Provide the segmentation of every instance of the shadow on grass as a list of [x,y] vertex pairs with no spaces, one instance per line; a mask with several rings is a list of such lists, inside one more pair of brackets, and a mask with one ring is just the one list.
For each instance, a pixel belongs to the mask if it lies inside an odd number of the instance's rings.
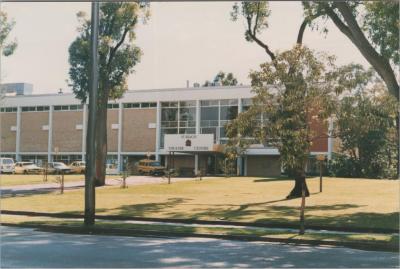
[[[191,204],[190,199],[178,198],[171,198],[162,203],[150,203],[130,205],[126,205],[113,209],[113,215],[132,217],[158,217],[169,219],[206,220],[216,221],[217,220],[263,224],[272,224],[276,223],[297,224],[299,216],[299,208],[295,206],[286,206],[268,205],[275,202],[284,201],[284,200],[269,201],[262,203],[255,203],[239,205],[231,205],[227,204],[217,205]],[[346,227],[350,228],[373,229],[377,231],[396,232],[399,224],[399,216],[397,212],[389,213],[381,213],[359,212],[348,214],[342,214],[343,210],[362,207],[362,206],[350,204],[338,204],[332,205],[307,206],[305,211],[306,225],[337,228],[341,229]],[[99,209],[97,212],[107,215],[107,209]],[[330,212],[330,215],[321,215],[321,212]],[[185,206],[189,207],[185,212]]]
[[262,178],[253,180],[253,182],[257,183],[262,182],[269,182],[286,181],[294,181],[293,178],[283,177],[278,177],[276,178]]

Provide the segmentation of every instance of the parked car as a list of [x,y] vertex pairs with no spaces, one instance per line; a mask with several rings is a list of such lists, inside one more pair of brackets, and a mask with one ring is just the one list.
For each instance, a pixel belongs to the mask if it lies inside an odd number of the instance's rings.
[[43,172],[45,170],[32,162],[17,162],[15,165],[15,173],[18,174],[39,174]]
[[72,173],[83,174],[85,173],[86,166],[84,161],[75,161],[73,162],[69,165],[70,169],[71,167]]
[[15,165],[13,159],[9,158],[0,158],[0,174],[6,173],[10,173],[11,174],[15,173]]
[[50,174],[60,174],[65,173],[63,174],[68,174],[72,172],[72,169],[65,164],[61,162],[49,162],[47,166],[47,173]]
[[165,167],[161,166],[160,162],[153,160],[147,159],[143,159],[145,160],[140,160],[138,164],[138,172],[141,174],[157,175],[161,175],[165,174]]

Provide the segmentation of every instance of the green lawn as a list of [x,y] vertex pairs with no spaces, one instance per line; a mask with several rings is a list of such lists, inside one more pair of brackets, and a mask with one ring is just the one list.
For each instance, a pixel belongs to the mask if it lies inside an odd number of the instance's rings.
[[[57,179],[61,176],[55,175],[48,175],[47,177],[47,181],[44,181],[44,176],[42,175],[18,175],[14,174],[14,175],[13,175],[4,174],[0,175],[0,186],[5,187],[5,186],[28,185],[33,184],[52,183],[57,183]],[[78,181],[83,181],[84,179],[84,175],[76,174],[72,174],[70,175],[64,175],[64,178],[65,182]],[[112,176],[110,178],[114,178],[117,176]],[[109,178],[110,177],[108,175],[107,178]]]
[[[287,222],[298,223],[300,199],[284,200],[293,185],[293,181],[289,180],[254,178],[246,178],[223,178],[165,184],[132,186],[127,189],[122,189],[118,187],[108,187],[98,188],[96,194],[96,202],[97,214],[145,217],[180,218],[210,220],[224,220],[250,222]],[[397,229],[399,225],[398,213],[399,209],[399,180],[378,180],[356,179],[330,178],[324,179],[324,193],[319,193],[319,182],[317,178],[307,180],[311,195],[306,201],[306,224],[319,225],[329,227],[356,227],[369,228],[373,227]],[[69,191],[62,195],[54,193],[37,195],[28,195],[17,197],[2,197],[1,202],[2,210],[18,210],[48,212],[68,212],[83,213],[83,189],[75,191]]]

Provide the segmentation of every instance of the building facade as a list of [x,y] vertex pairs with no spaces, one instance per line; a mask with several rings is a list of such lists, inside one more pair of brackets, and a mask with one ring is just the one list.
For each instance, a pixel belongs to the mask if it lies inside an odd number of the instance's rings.
[[[108,162],[117,164],[120,170],[124,164],[133,163],[149,156],[171,166],[171,159],[164,145],[165,134],[213,134],[215,145],[224,145],[227,141],[225,129],[226,124],[251,105],[252,92],[250,87],[244,86],[232,87],[205,87],[127,91],[122,99],[109,102],[107,123],[108,139]],[[11,157],[18,161],[33,161],[39,163],[58,160],[69,163],[75,160],[84,160],[86,147],[87,105],[83,105],[71,94],[45,94],[43,95],[27,95],[9,96],[2,100],[0,115],[0,148],[1,156]],[[261,145],[252,145],[243,157],[238,160],[237,169],[241,175],[258,176],[278,176],[281,172],[278,149]],[[174,168],[201,170],[207,174],[219,174],[222,158],[218,151],[211,152],[175,152],[173,159]],[[312,155],[321,154],[331,155],[333,141],[323,135],[319,140],[315,141],[312,147]],[[329,127],[322,124],[314,127],[319,133],[327,133]]]

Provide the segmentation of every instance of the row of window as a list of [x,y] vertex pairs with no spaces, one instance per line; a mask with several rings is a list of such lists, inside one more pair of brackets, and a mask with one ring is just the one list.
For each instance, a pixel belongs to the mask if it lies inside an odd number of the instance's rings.
[[49,106],[31,106],[27,107],[22,107],[22,112],[40,111],[49,111]]
[[123,106],[125,108],[152,108],[157,107],[157,103],[155,102],[145,102],[141,103],[124,103]]
[[0,112],[17,112],[17,107],[1,107],[0,110]]
[[[200,101],[201,107],[236,106],[238,105],[238,99],[228,99],[226,100],[206,100]],[[161,108],[194,108],[186,111],[195,111],[196,101],[180,101],[178,102],[161,102]],[[123,106],[125,108],[153,108],[157,106],[157,102],[143,102],[141,103],[124,103]],[[54,111],[66,111],[83,110],[83,104],[79,104],[77,105],[58,105],[54,106]],[[22,107],[22,112],[39,111],[49,111],[49,106],[30,106],[26,107]],[[0,112],[17,112],[17,107],[1,107]],[[242,102],[244,109],[251,105],[251,99],[243,99]],[[108,103],[108,109],[119,109],[119,103]]]

